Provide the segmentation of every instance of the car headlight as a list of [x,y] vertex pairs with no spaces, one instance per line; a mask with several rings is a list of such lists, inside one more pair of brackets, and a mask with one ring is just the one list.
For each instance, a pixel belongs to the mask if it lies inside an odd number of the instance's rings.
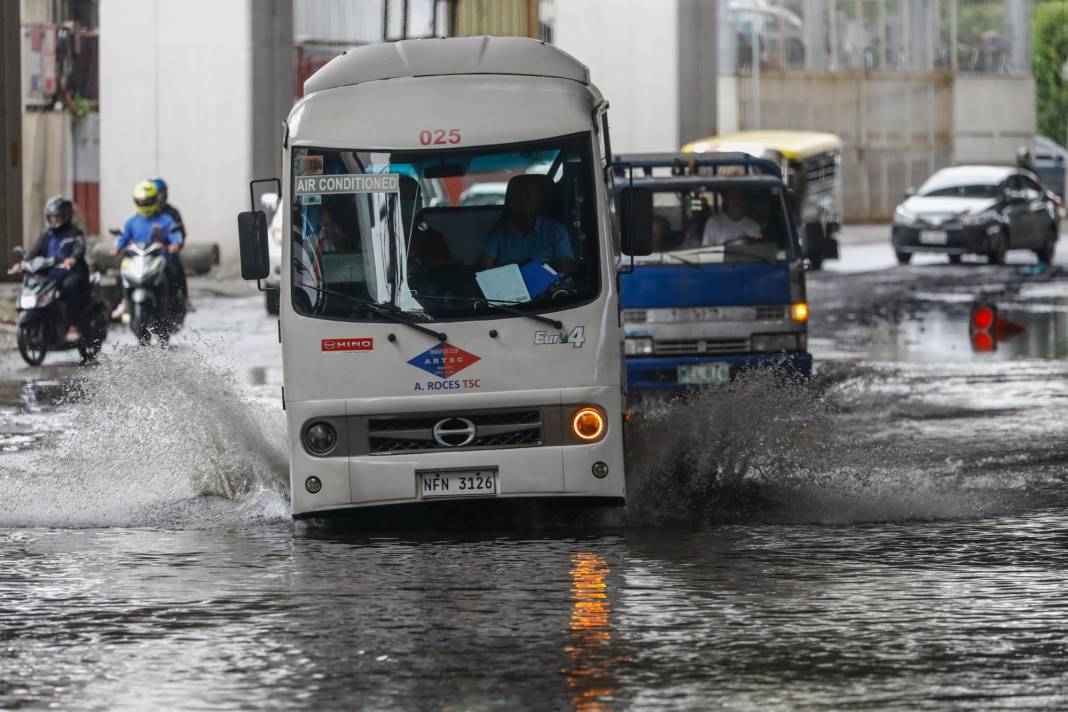
[[632,356],[651,355],[653,352],[653,339],[648,337],[627,337],[625,340],[625,355]]
[[994,211],[987,210],[976,214],[965,214],[960,217],[961,224],[965,226],[980,226],[997,220],[998,214]]
[[918,217],[913,213],[902,206],[898,206],[895,211],[894,216],[894,223],[901,225],[910,225],[918,222]]
[[767,352],[795,351],[799,349],[798,335],[793,333],[787,334],[771,334],[753,335],[751,342],[752,351]]

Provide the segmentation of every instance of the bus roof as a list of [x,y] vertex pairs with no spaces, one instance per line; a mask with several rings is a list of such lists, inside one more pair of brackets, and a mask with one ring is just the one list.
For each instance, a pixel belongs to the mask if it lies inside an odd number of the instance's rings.
[[338,87],[396,78],[479,74],[520,75],[562,78],[589,85],[588,68],[563,51],[538,40],[518,37],[485,37],[477,37],[417,39],[374,44],[354,48],[335,58],[306,80],[304,87],[306,94]]
[[754,155],[760,155],[766,150],[776,151],[787,159],[797,159],[831,151],[841,150],[842,143],[838,136],[828,133],[804,131],[762,130],[764,131],[747,131],[701,139],[686,144],[681,150],[686,153],[700,153],[722,151],[740,151]]

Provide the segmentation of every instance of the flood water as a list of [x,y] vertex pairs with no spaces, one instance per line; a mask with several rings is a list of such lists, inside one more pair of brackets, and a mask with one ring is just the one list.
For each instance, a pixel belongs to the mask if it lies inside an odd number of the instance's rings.
[[[254,297],[198,296],[198,309],[171,352],[136,349],[117,337],[100,366],[78,370],[61,355],[43,369],[24,369],[13,354],[0,355],[0,707],[76,709],[312,708],[493,710],[500,709],[1055,709],[1068,707],[1068,497],[1065,340],[1068,276],[1058,270],[1035,281],[1016,277],[1010,268],[920,266],[863,275],[829,274],[811,279],[812,345],[821,373],[808,387],[784,388],[759,375],[683,405],[650,407],[641,414],[628,451],[630,503],[625,511],[552,522],[522,520],[506,531],[360,532],[342,523],[292,522],[289,515],[276,329]],[[968,325],[971,305],[991,300],[1010,327],[990,350],[977,349]]]

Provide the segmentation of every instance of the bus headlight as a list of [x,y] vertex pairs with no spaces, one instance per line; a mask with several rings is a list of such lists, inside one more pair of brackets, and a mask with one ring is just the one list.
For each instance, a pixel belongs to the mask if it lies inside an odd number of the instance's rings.
[[771,334],[753,335],[751,342],[751,347],[753,351],[764,352],[773,352],[794,351],[799,349],[798,334]]
[[575,435],[583,442],[592,442],[601,438],[605,432],[606,424],[604,413],[599,408],[587,406],[576,411],[572,419],[572,429]]
[[630,356],[636,356],[649,355],[653,354],[653,339],[648,337],[627,337],[625,340],[625,355]]
[[338,437],[335,428],[327,422],[320,421],[312,424],[306,428],[304,435],[304,444],[307,450],[313,455],[322,456],[331,452],[337,444]]

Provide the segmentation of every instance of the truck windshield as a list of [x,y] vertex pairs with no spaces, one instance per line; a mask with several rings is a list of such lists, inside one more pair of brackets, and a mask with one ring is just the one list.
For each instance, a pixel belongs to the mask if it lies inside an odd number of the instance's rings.
[[787,262],[796,258],[781,190],[773,186],[723,186],[656,191],[653,196],[654,210],[652,242],[653,254],[637,259],[643,263],[706,263],[755,261],[774,262]]
[[293,156],[292,250],[293,304],[297,312],[327,319],[382,320],[384,309],[422,321],[461,318],[498,317],[519,310],[525,313],[554,310],[591,300],[598,294],[600,253],[589,134],[583,134],[519,145],[414,151],[379,151],[295,148]]

